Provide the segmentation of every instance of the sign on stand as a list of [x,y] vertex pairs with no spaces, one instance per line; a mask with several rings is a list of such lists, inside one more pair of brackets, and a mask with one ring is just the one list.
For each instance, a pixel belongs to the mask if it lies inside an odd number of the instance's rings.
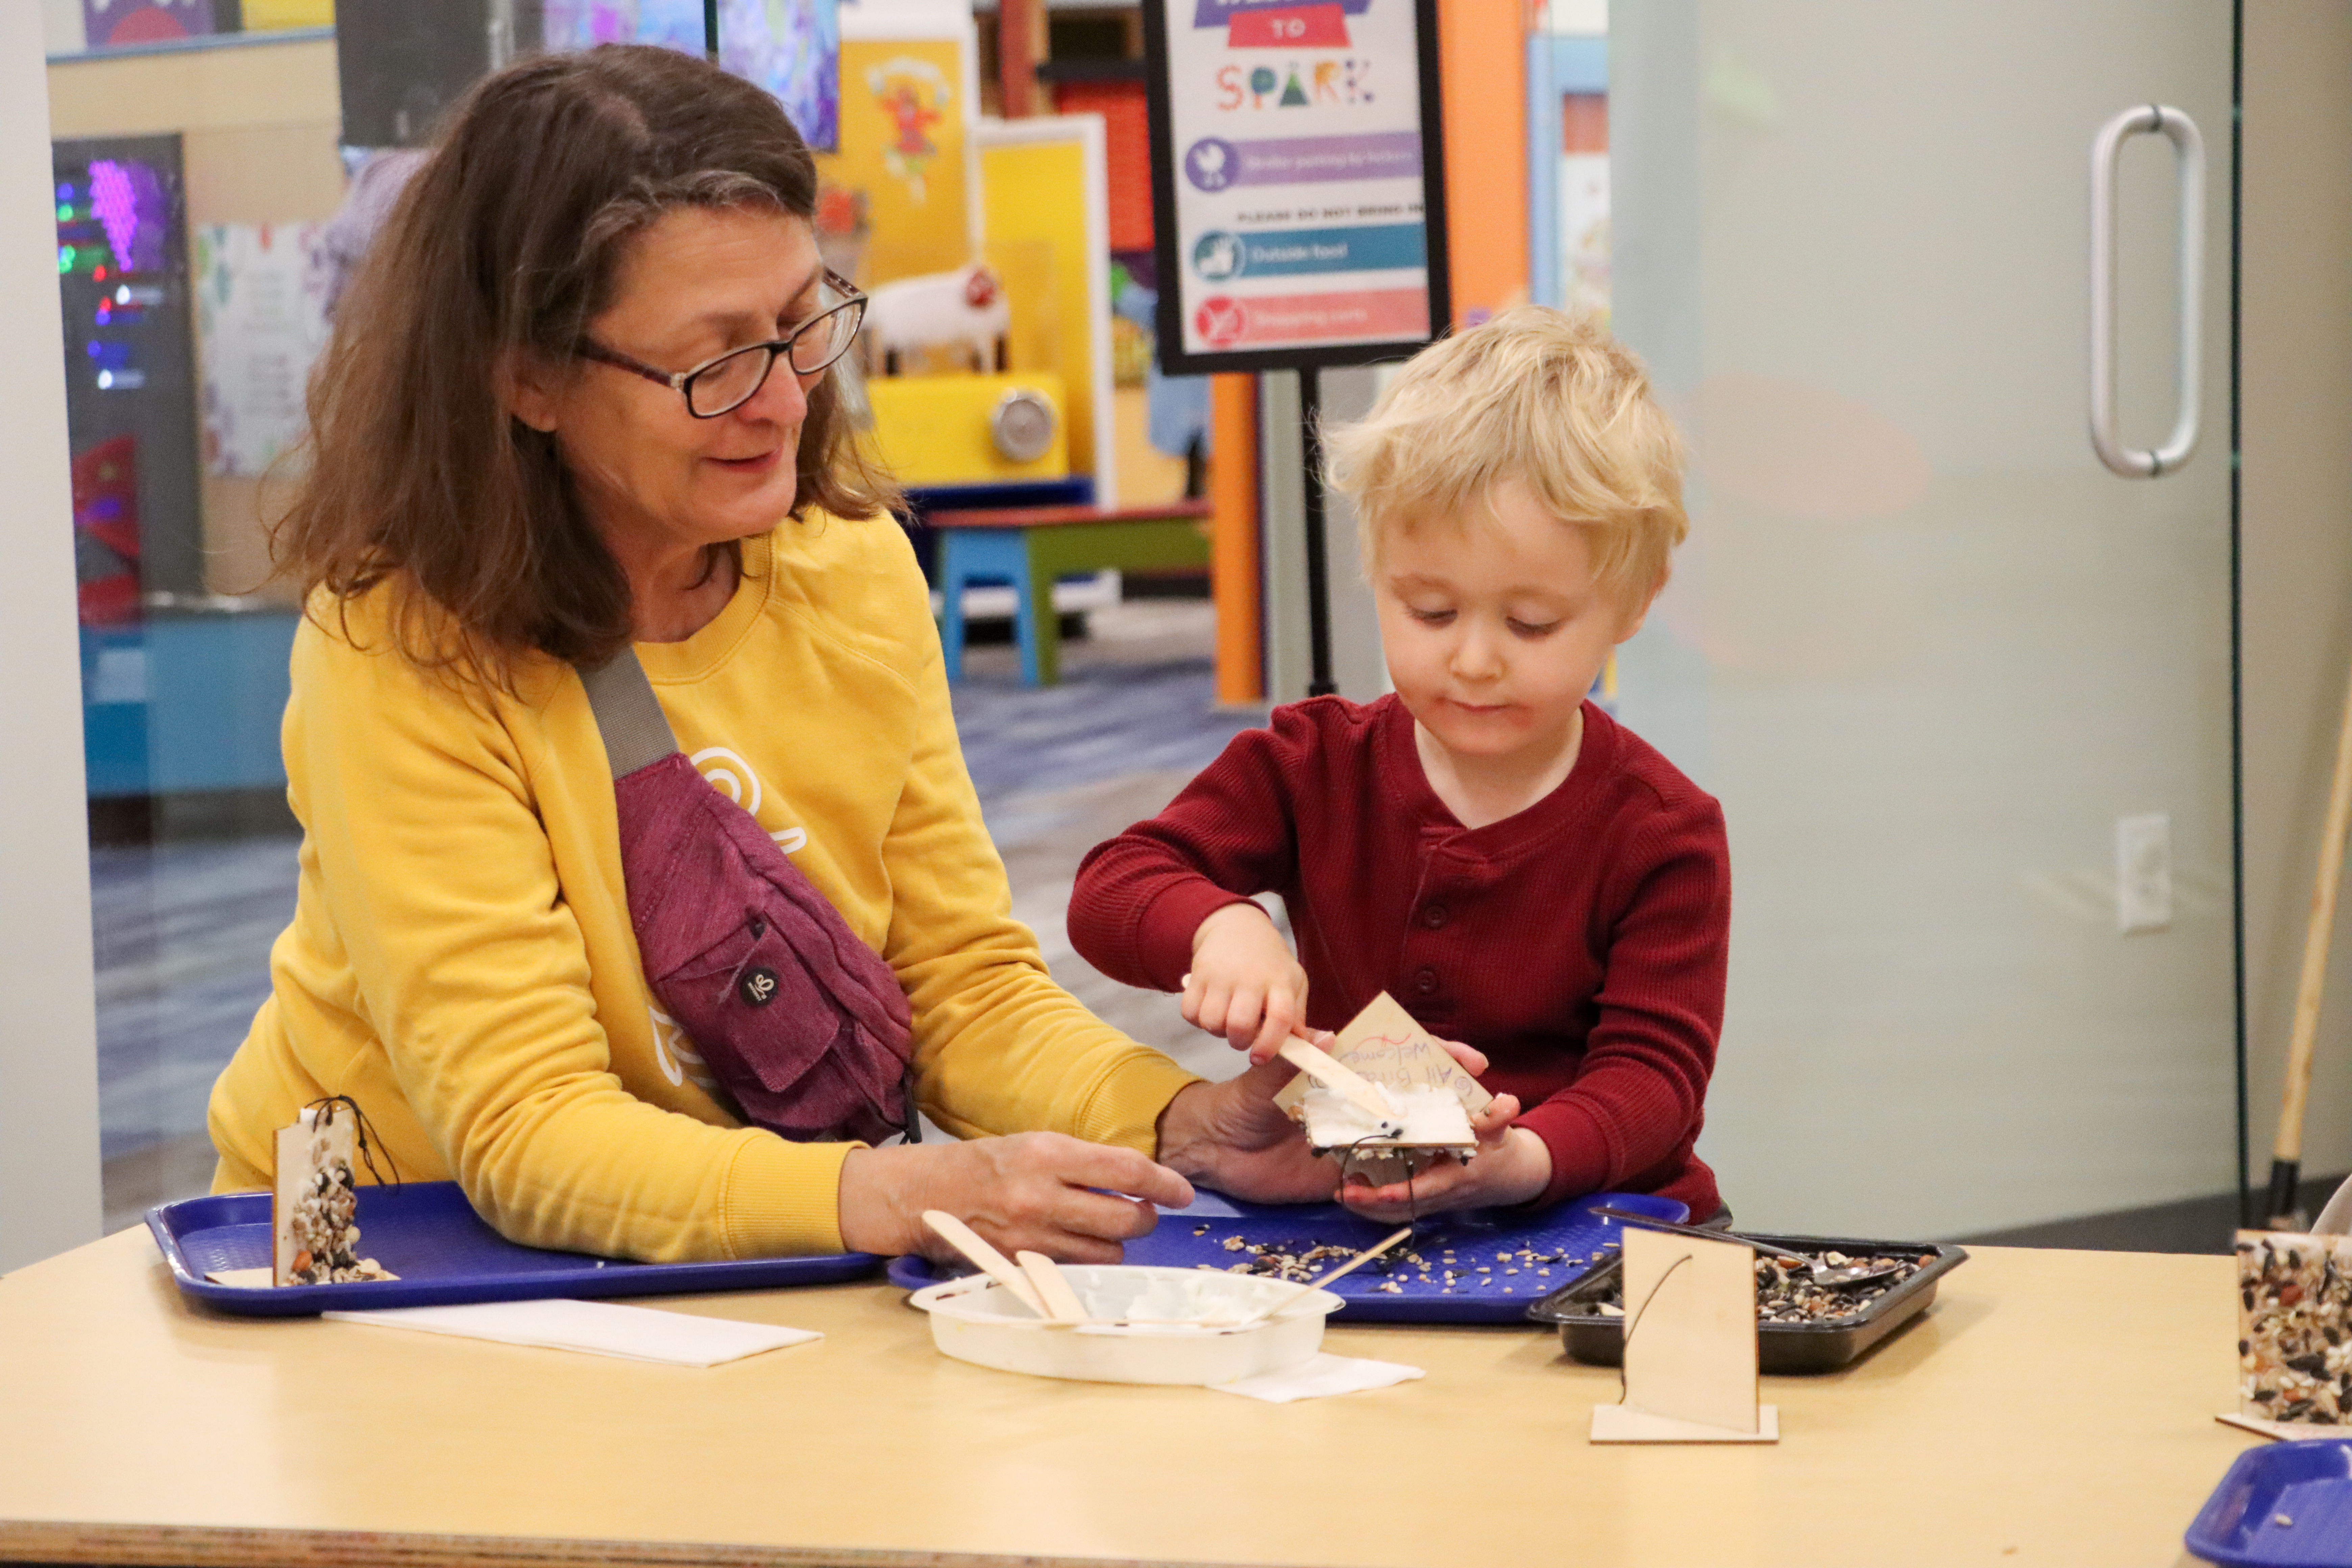
[[1331,691],[1318,416],[1319,368],[1402,359],[1440,334],[1450,321],[1435,0],[1144,0],[1159,289],[1158,353],[1166,374],[1298,370],[1307,434],[1306,518],[1314,676],[1310,692]]
[[1405,356],[1442,331],[1448,318],[1434,0],[1146,0],[1145,11],[1160,281],[1160,355],[1164,373],[1181,374],[1354,364]]

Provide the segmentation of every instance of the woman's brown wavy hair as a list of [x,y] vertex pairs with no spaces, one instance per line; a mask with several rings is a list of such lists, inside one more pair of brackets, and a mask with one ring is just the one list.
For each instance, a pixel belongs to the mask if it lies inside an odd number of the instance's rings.
[[[526,354],[562,363],[604,309],[627,242],[675,207],[765,207],[813,218],[817,182],[810,152],[774,97],[688,54],[649,46],[606,45],[584,52],[532,57],[481,80],[462,101],[433,153],[407,184],[338,313],[331,340],[309,382],[306,472],[270,536],[274,565],[301,585],[314,614],[324,594],[342,606],[381,584],[397,591],[393,634],[403,654],[511,689],[515,658],[533,650],[572,664],[597,665],[629,643],[633,621],[627,580],[583,512],[554,438],[508,415],[496,392],[496,367]],[[847,518],[871,518],[897,500],[895,488],[861,458],[834,377],[813,388],[798,446],[795,520],[812,508]]]

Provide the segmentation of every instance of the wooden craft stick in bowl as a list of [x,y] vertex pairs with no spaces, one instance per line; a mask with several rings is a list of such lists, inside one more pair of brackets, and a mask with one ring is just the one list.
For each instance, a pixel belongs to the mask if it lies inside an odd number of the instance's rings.
[[957,1216],[940,1210],[924,1211],[923,1221],[937,1234],[1040,1318],[1049,1320],[1053,1317],[1024,1274],[1001,1252]]
[[1068,1323],[1082,1323],[1089,1321],[1090,1315],[1059,1267],[1047,1255],[1023,1249],[1015,1254],[1015,1259],[1038,1294],[1054,1321]]

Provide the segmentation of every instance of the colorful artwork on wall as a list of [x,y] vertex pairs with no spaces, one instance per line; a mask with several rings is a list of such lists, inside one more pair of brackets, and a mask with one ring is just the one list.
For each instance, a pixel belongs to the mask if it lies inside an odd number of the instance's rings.
[[104,47],[166,42],[214,33],[215,26],[214,0],[80,0],[87,47]]
[[971,258],[967,132],[972,108],[964,101],[963,45],[952,37],[937,39],[849,39],[842,45],[841,77],[848,90],[840,106],[842,134],[839,153],[820,160],[820,173],[834,207],[856,223],[864,271],[853,275],[865,286],[956,268]]
[[137,437],[124,433],[75,455],[71,466],[75,560],[79,618],[83,625],[112,625],[138,619],[141,612],[140,557],[142,552],[137,489]]
[[[812,148],[831,152],[839,142],[841,56],[837,0],[721,0],[719,8],[719,64],[775,94]],[[585,47],[603,43],[632,41],[656,44],[700,55],[706,48],[702,0],[544,0],[541,26],[543,44],[550,49]]]
[[51,166],[62,361],[74,480],[74,549],[85,621],[94,625],[137,617],[143,593],[191,591],[201,580],[200,487],[180,138],[172,135],[60,140],[53,143]]

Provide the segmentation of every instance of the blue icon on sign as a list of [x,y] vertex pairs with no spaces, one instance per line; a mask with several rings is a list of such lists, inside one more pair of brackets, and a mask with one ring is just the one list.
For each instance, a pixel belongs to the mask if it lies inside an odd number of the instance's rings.
[[1212,281],[1223,281],[1237,276],[1244,267],[1244,248],[1238,236],[1223,231],[1210,231],[1196,241],[1192,259],[1196,271],[1203,279]]

